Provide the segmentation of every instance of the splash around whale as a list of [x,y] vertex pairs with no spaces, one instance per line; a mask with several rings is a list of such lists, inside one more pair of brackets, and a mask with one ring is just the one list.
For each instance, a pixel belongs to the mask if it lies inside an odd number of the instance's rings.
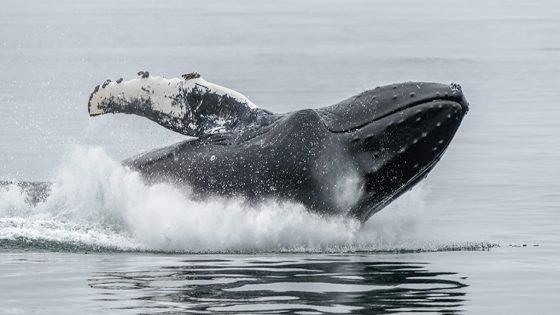
[[399,83],[366,91],[330,106],[278,114],[259,108],[242,94],[206,81],[197,72],[170,79],[150,75],[142,70],[137,78],[130,80],[107,81],[93,90],[87,107],[91,116],[113,113],[133,114],[145,117],[171,130],[193,138],[125,160],[124,164],[139,172],[147,182],[169,182],[190,187],[195,198],[205,199],[214,196],[239,197],[256,202],[273,199],[293,201],[303,204],[307,209],[324,214],[343,215],[355,218],[363,222],[424,178],[440,159],[451,141],[468,109],[468,104],[459,85],[418,82]]

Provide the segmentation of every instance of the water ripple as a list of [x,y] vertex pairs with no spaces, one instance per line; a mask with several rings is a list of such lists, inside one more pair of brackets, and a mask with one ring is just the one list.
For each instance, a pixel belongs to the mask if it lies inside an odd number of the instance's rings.
[[97,291],[95,298],[106,302],[109,308],[120,309],[139,309],[169,313],[297,313],[301,314],[348,313],[380,314],[407,311],[418,311],[456,313],[460,311],[465,299],[465,284],[461,282],[461,277],[453,272],[432,271],[429,264],[388,261],[364,261],[342,256],[317,260],[311,259],[299,259],[270,262],[260,260],[256,258],[219,260],[192,260],[180,261],[176,265],[162,266],[157,269],[134,271],[111,271],[95,273],[89,280],[89,286]]

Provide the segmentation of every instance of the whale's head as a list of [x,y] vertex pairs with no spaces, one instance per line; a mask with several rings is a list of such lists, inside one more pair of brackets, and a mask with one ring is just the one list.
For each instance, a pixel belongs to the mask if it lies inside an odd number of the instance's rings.
[[336,136],[345,146],[353,166],[361,177],[360,199],[348,214],[364,221],[426,176],[440,158],[452,139],[468,109],[468,104],[458,84],[447,85],[432,83],[409,82],[369,90],[332,106],[316,110],[328,130]]

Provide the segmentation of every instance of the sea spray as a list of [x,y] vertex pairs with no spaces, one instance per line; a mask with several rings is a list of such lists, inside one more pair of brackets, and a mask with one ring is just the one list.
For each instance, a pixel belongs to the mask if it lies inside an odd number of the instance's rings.
[[405,195],[363,225],[357,221],[343,216],[324,216],[308,211],[300,204],[270,200],[257,204],[249,204],[242,199],[217,197],[202,201],[191,198],[188,187],[177,187],[163,183],[147,185],[140,175],[110,157],[100,147],[77,146],[62,163],[53,180],[50,196],[37,206],[31,206],[24,202],[26,194],[13,185],[0,188],[0,239],[13,245],[15,239],[32,244],[42,243],[58,244],[64,248],[79,246],[111,250],[126,250],[188,252],[329,252],[390,250],[394,248],[415,249],[424,244],[416,234],[424,206],[424,189],[420,187]]

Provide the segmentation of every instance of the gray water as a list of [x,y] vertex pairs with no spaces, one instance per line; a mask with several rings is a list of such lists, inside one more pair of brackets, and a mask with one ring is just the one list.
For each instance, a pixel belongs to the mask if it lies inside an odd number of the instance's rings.
[[[165,1],[4,1],[0,13],[0,180],[53,181],[57,186],[46,203],[31,208],[17,187],[0,188],[0,313],[157,313],[206,312],[381,313],[421,311],[449,313],[464,311],[477,314],[556,314],[560,308],[560,181],[560,100],[560,4],[555,1],[282,1]],[[172,186],[147,186],[117,162],[137,153],[179,141],[182,137],[141,118],[122,115],[88,118],[86,106],[92,88],[106,79],[132,78],[140,69],[172,78],[196,70],[208,80],[241,92],[261,107],[278,112],[329,105],[374,86],[412,80],[460,83],[472,107],[441,162],[422,184],[373,217],[364,227],[344,218],[321,218],[308,213],[299,205],[273,203],[254,210],[237,200],[193,201]]]

